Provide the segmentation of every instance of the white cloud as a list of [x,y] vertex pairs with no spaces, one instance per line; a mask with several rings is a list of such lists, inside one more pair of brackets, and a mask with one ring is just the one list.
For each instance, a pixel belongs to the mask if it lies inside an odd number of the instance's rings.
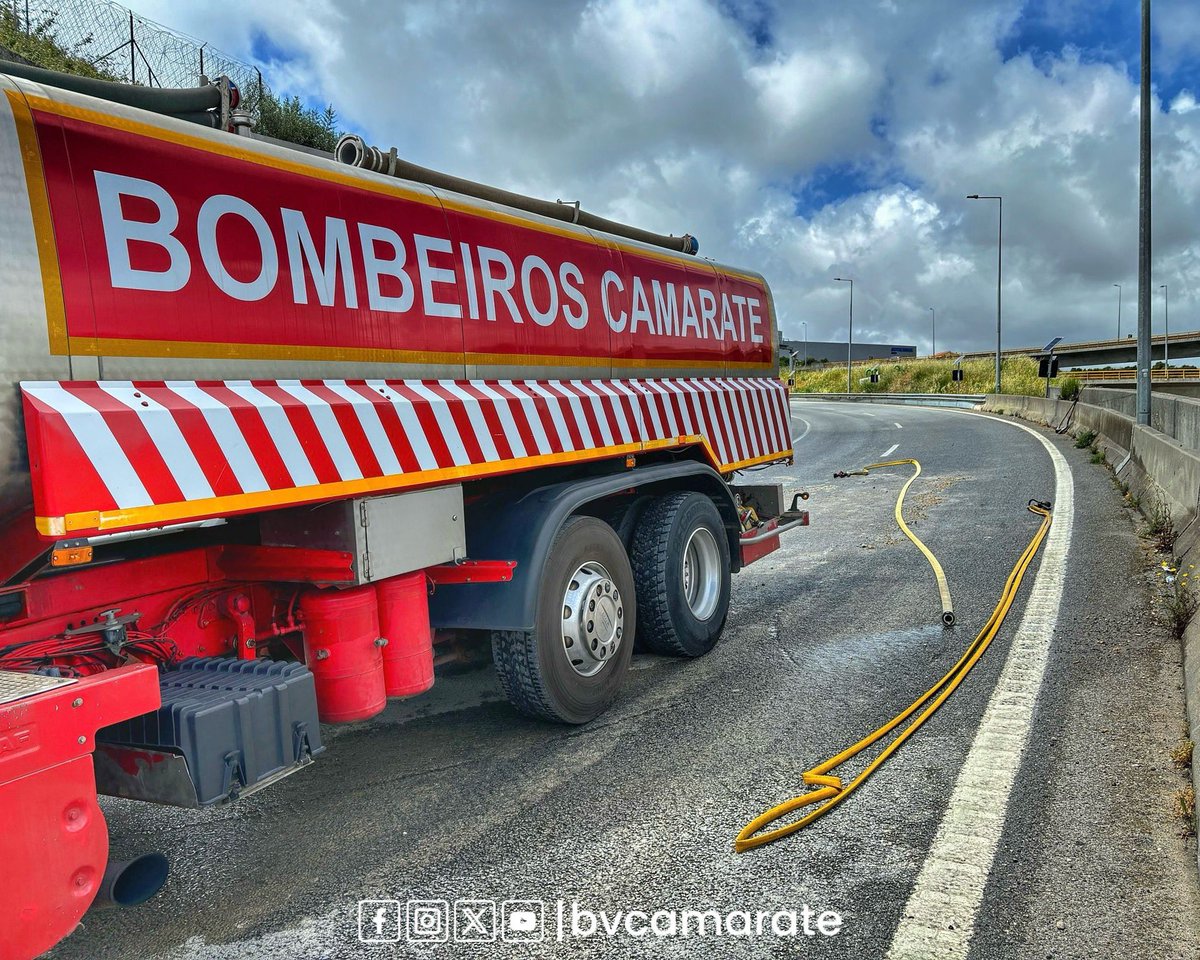
[[1197,109],[1199,105],[1194,95],[1190,90],[1182,90],[1172,101],[1169,109],[1171,113],[1180,114],[1184,114],[1189,113]]
[[[704,254],[760,270],[768,277],[786,334],[797,335],[805,319],[812,339],[844,337],[844,292],[831,277],[856,276],[856,323],[864,335],[926,344],[929,305],[938,309],[939,345],[985,349],[994,333],[996,204],[966,201],[968,192],[1004,195],[1006,343],[1039,345],[1050,335],[1090,338],[1115,325],[1114,283],[1123,283],[1130,303],[1136,280],[1137,92],[1127,67],[1066,50],[1061,56],[1002,60],[998,47],[1022,12],[1020,0],[880,2],[740,4],[703,0],[496,0],[409,0],[403,4],[319,0],[301,5],[245,0],[234,18],[218,6],[137,0],[138,11],[248,58],[256,32],[293,56],[265,67],[274,86],[334,103],[346,123],[419,163],[541,196],[580,199],[587,208],[657,230],[698,235]],[[1200,326],[1190,290],[1200,290],[1200,250],[1193,225],[1200,220],[1200,110],[1186,91],[1155,107],[1156,280],[1171,283],[1173,327]],[[1163,0],[1174,26],[1159,37],[1166,66],[1200,53],[1200,18],[1189,1]],[[842,177],[860,190],[812,210],[818,188]],[[767,9],[766,39],[746,24],[760,9]],[[1088,17],[1088,5],[1070,0],[1063,17]]]

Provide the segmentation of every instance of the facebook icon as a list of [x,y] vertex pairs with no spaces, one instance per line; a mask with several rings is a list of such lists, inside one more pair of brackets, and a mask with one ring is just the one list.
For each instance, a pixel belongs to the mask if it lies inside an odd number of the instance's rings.
[[358,913],[359,940],[364,943],[398,943],[401,938],[401,903],[396,900],[364,900],[359,902]]

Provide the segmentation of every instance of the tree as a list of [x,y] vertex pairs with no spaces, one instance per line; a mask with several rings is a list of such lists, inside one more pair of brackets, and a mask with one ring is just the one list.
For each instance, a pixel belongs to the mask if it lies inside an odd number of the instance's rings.
[[256,95],[247,97],[244,102],[244,109],[257,114],[256,132],[277,139],[331,153],[336,145],[340,135],[337,129],[337,117],[332,105],[327,105],[322,111],[304,106],[298,96],[278,98],[268,89],[264,88],[261,98]]

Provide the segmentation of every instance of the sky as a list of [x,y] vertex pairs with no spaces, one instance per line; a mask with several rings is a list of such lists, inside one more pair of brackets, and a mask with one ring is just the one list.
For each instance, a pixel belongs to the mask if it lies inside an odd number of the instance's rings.
[[[772,288],[781,331],[793,339],[846,340],[849,296],[836,277],[854,278],[855,338],[930,347],[931,307],[936,310],[938,350],[980,350],[995,347],[998,203],[965,199],[971,193],[1003,195],[1004,346],[1039,346],[1056,335],[1071,340],[1115,336],[1120,298],[1122,336],[1134,332],[1137,312],[1137,255],[1139,6],[1136,0],[613,0],[307,0],[241,0],[233,17],[224,4],[134,0],[137,12],[259,66],[274,90],[336,107],[342,126],[417,163],[540,197],[578,200],[590,211],[660,232],[695,234],[703,256],[761,272]],[[1200,32],[1200,5],[1191,0],[1156,0],[1154,7],[1154,329],[1161,333],[1166,283],[1172,330],[1200,329]]]

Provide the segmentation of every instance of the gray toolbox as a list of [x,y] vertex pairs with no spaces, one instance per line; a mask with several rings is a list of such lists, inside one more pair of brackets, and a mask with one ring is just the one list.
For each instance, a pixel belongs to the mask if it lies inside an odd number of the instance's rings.
[[[158,710],[103,729],[97,733],[97,778],[102,792],[186,806],[206,806],[266,785],[300,768],[322,752],[313,675],[304,664],[258,659],[197,658],[187,660],[161,675],[162,705]],[[185,770],[194,792],[194,797],[177,782]]]

